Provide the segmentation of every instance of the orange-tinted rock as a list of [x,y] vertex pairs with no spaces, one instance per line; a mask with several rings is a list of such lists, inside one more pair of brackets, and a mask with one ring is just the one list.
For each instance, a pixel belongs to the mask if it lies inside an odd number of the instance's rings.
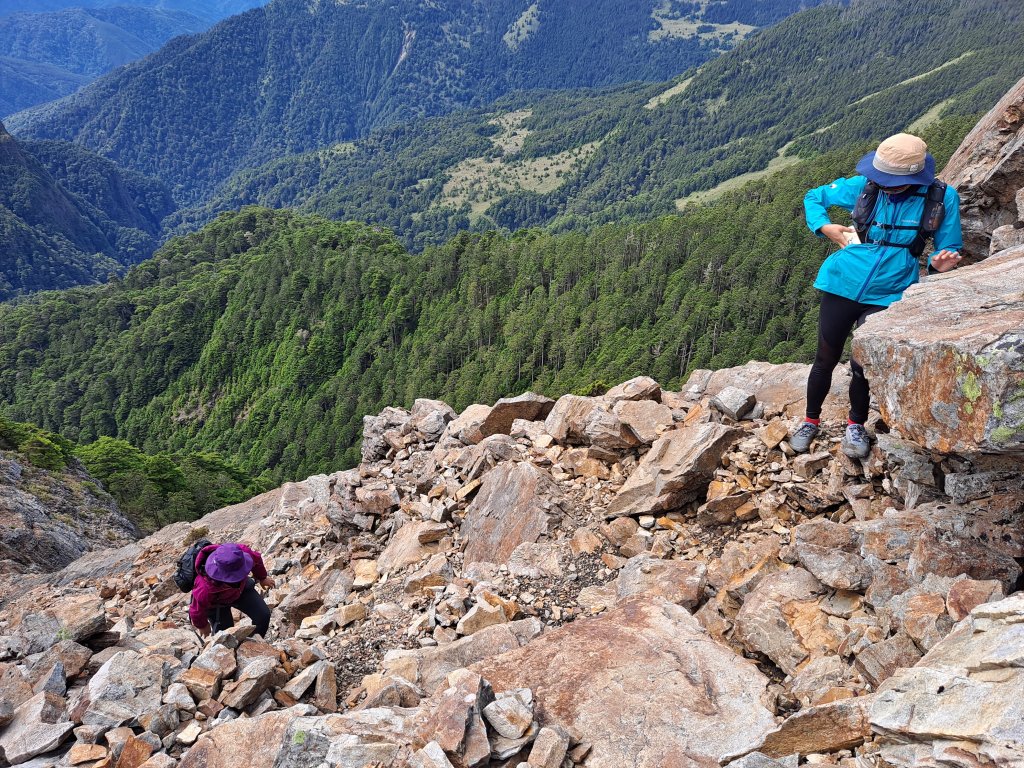
[[[768,681],[753,665],[712,640],[688,612],[659,598],[636,597],[625,600],[603,616],[579,620],[547,632],[524,647],[473,667],[499,691],[528,687],[534,692],[542,725],[562,725],[593,747],[586,760],[587,768],[620,768],[624,766],[715,765],[721,755],[744,748],[774,727],[774,718],[760,701]],[[611,726],[620,723],[642,723],[642,728]]]
[[1016,247],[972,266],[961,267],[910,287],[899,301],[884,312],[873,315],[854,335],[854,353],[864,366],[886,422],[900,430],[903,436],[929,449],[945,453],[1024,453],[1024,400],[1019,396],[1024,387],[1024,296],[1019,287],[1024,284],[1024,246]]
[[559,505],[562,494],[548,472],[528,463],[503,462],[485,475],[480,490],[468,508],[462,528],[462,534],[466,542],[464,563],[468,564],[479,561],[506,563],[516,547],[525,542],[533,543],[548,532],[561,516]]

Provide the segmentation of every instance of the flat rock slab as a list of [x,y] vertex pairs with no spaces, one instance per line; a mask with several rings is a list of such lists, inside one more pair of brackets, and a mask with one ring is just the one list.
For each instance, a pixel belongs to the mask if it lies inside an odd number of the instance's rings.
[[11,764],[16,765],[55,748],[71,734],[75,724],[66,719],[64,711],[64,699],[59,695],[47,692],[41,692],[22,704],[16,711],[13,719],[0,735],[0,754],[5,754]]
[[[1024,762],[1024,593],[1000,601],[979,606],[914,667],[897,672],[880,686],[870,711],[871,728],[880,736],[883,758],[895,766],[921,765],[938,753],[944,756],[943,766],[964,767],[981,765],[1018,766]],[[956,741],[956,750],[948,749]]]
[[385,656],[381,665],[385,673],[401,677],[418,686],[429,694],[434,692],[445,683],[447,676],[454,671],[519,648],[539,635],[543,627],[539,619],[532,618],[490,626],[457,641],[443,645],[414,650],[391,650]]
[[544,420],[550,413],[555,403],[553,399],[531,392],[527,392],[516,397],[499,399],[488,413],[479,428],[480,434],[485,437],[495,434],[509,434],[513,423],[517,419],[528,421]]
[[472,667],[500,691],[529,687],[535,694],[541,724],[556,724],[573,730],[580,740],[593,744],[585,765],[589,768],[718,766],[719,757],[753,743],[775,727],[774,717],[761,701],[769,681],[755,666],[714,641],[687,611],[660,598],[640,597],[627,598],[606,614],[574,622],[544,634],[521,648],[483,662]]
[[223,724],[204,735],[184,754],[178,768],[234,768],[239,765],[248,768],[274,768],[277,757],[282,748],[288,727],[298,717],[308,713],[307,707],[299,706],[266,714],[256,718],[240,718]]
[[465,540],[465,565],[482,560],[505,565],[519,544],[537,542],[561,517],[560,504],[562,493],[548,472],[529,463],[503,462],[485,475],[479,491],[468,508],[462,528],[462,535]]
[[865,368],[885,419],[906,437],[927,448],[944,453],[1024,453],[1024,321],[1024,246],[1019,246],[976,264],[936,276],[908,289],[901,300],[882,313],[873,314],[854,336],[854,352]]

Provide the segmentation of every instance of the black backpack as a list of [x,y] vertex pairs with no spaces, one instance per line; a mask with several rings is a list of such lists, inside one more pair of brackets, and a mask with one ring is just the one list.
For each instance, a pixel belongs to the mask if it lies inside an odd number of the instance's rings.
[[947,186],[944,182],[937,180],[933,181],[926,193],[915,191],[910,195],[926,198],[920,222],[917,227],[885,226],[885,230],[906,229],[916,229],[916,236],[910,244],[892,242],[887,239],[871,240],[867,235],[873,223],[872,219],[880,187],[875,182],[868,180],[858,198],[852,214],[854,225],[861,242],[907,248],[915,259],[922,255],[928,238],[933,237],[944,219],[945,212],[944,197]]
[[182,592],[192,592],[196,576],[196,559],[199,553],[203,548],[213,543],[207,539],[201,538],[191,546],[180,556],[173,578],[176,584]]

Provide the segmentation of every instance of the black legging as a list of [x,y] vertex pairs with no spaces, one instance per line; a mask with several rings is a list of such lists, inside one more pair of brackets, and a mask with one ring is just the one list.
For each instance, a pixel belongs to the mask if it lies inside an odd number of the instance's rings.
[[[868,315],[883,310],[884,306],[864,304],[827,292],[822,292],[819,319],[818,344],[814,362],[809,375],[807,387],[807,418],[820,419],[821,408],[831,387],[833,370],[839,362],[847,339],[855,327],[862,325]],[[870,399],[868,383],[861,365],[851,358],[850,362],[852,375],[849,391],[850,407],[849,417],[851,421],[861,424],[867,421]]]
[[269,627],[271,612],[263,598],[256,590],[254,579],[248,578],[247,583],[239,599],[229,606],[218,607],[211,610],[208,615],[213,633],[234,626],[234,622],[231,609],[236,608],[251,618],[256,629],[256,633],[265,638]]

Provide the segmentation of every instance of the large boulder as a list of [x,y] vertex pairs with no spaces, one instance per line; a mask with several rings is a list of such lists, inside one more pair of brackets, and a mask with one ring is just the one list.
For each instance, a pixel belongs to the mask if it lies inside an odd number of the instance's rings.
[[576,621],[544,634],[523,647],[481,663],[473,667],[499,691],[530,687],[538,703],[541,725],[558,725],[572,730],[580,740],[593,745],[585,763],[589,768],[718,766],[719,757],[754,743],[775,726],[774,718],[762,701],[769,680],[752,664],[713,640],[687,611],[660,598],[638,596],[624,600],[605,615]]
[[548,472],[529,463],[503,462],[485,475],[479,491],[467,510],[461,531],[465,542],[465,564],[486,561],[502,564],[507,563],[514,550],[522,543],[534,543],[560,520],[562,494]]
[[980,260],[1015,242],[1024,242],[1024,231],[1015,226],[1024,218],[1021,190],[1024,186],[1024,79],[1021,79],[973,129],[947,164],[941,175],[944,180],[959,190],[961,199],[961,216],[964,238],[964,255],[968,261]]
[[605,514],[609,517],[631,516],[671,510],[697,498],[706,488],[723,455],[741,433],[737,429],[714,423],[705,423],[669,431],[656,441],[609,505]]
[[941,765],[950,768],[975,768],[979,766],[1019,766],[1024,764],[1024,635],[1024,593],[1000,601],[979,606],[915,666],[898,672],[881,686],[871,707],[870,720],[886,764],[899,767]]
[[1018,246],[972,266],[953,270],[909,288],[901,300],[884,312],[874,314],[854,335],[854,353],[864,366],[886,421],[908,438],[929,449],[945,453],[1024,453],[1024,292],[1024,246]]

